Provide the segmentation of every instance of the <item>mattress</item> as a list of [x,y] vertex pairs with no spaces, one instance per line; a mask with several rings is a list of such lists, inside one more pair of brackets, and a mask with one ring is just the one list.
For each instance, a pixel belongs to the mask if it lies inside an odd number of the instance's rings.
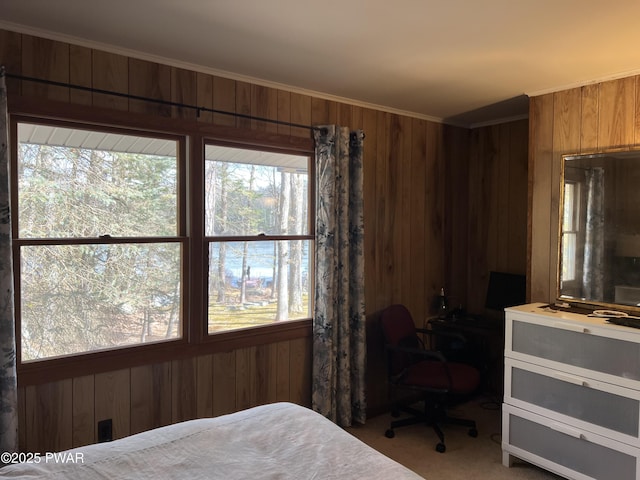
[[290,403],[282,402],[260,406],[220,417],[193,420],[158,428],[110,442],[91,445],[53,454],[43,454],[29,463],[11,464],[0,469],[0,478],[105,480],[103,479],[191,479],[324,479],[418,479],[422,478],[405,467],[373,449],[322,416],[309,409]]

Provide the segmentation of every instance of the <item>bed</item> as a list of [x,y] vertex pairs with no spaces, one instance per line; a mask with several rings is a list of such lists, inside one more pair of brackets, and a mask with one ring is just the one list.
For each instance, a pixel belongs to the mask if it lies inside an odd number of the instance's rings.
[[291,403],[281,402],[261,406],[219,417],[193,420],[162,427],[110,442],[91,445],[53,454],[43,454],[31,463],[11,464],[0,469],[0,478],[80,479],[84,480],[103,479],[187,479],[191,480],[212,479],[395,479],[418,479],[422,478],[403,466],[373,449],[312,410]]

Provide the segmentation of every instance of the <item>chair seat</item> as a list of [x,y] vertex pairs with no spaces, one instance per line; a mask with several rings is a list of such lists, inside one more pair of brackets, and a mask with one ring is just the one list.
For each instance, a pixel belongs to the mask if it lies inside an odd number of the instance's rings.
[[[455,394],[468,394],[474,391],[480,385],[480,374],[478,370],[471,366],[454,362],[450,362],[445,365],[449,368],[450,378],[446,373],[445,366],[442,362],[434,361],[424,360],[409,367],[406,375],[403,379],[402,383],[409,385],[427,388],[442,389],[449,389],[449,392]],[[451,378],[452,385],[449,384]]]

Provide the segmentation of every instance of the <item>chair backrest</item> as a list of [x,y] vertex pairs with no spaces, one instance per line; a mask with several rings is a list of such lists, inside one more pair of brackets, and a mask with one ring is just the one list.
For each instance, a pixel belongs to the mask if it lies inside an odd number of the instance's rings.
[[[381,325],[386,345],[393,347],[401,346],[404,347],[421,348],[421,343],[417,334],[415,325],[411,315],[407,308],[403,305],[399,304],[395,304],[388,307],[382,312],[381,319]],[[405,368],[415,362],[415,356],[391,350],[389,350],[389,374],[392,376],[400,374]]]

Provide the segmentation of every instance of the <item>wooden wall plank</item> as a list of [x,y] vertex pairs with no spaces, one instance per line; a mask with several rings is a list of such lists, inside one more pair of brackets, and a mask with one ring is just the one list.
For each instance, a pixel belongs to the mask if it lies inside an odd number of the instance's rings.
[[548,302],[552,297],[549,281],[551,274],[549,270],[549,262],[552,255],[550,248],[552,229],[550,215],[553,184],[551,185],[553,157],[553,94],[531,98],[530,111],[530,136],[529,187],[531,194],[531,201],[529,207],[529,213],[531,220],[530,236],[531,240],[530,251],[530,272],[528,276],[530,284],[530,302]]
[[638,75],[633,78],[635,78],[635,93],[636,91],[634,110],[634,119],[635,117],[634,126],[634,145],[640,145],[640,75]]
[[[171,101],[171,67],[139,59],[129,58],[129,94],[146,98],[168,101]],[[162,116],[170,116],[171,112],[171,108],[167,105],[153,102],[129,99],[129,111],[134,112],[150,114],[156,114]]]
[[237,349],[235,353],[236,361],[236,387],[235,391],[236,403],[236,408],[241,409],[246,409],[258,405],[258,397],[256,379],[257,374],[256,371],[255,359],[257,354],[257,347],[249,347],[247,348]]
[[216,416],[232,412],[238,409],[236,398],[236,382],[238,375],[236,367],[236,351],[230,352],[213,353],[213,416]]
[[[311,97],[296,93],[290,93],[290,121],[295,124],[312,126],[311,105]],[[292,136],[308,138],[312,135],[309,129],[294,127],[292,127],[290,131]]]
[[467,310],[472,313],[479,313],[483,311],[486,293],[485,288],[488,281],[488,273],[492,264],[496,262],[495,245],[491,243],[491,239],[496,239],[495,234],[497,227],[497,192],[493,189],[498,180],[498,153],[499,131],[496,126],[475,129],[472,133],[471,149],[473,153],[469,164],[469,235],[468,239],[470,252],[469,259],[469,278]]
[[593,84],[582,87],[581,118],[581,122],[580,133],[581,137],[580,144],[580,151],[595,151],[598,147],[598,141],[599,119],[598,109],[599,99],[599,84]]
[[277,344],[273,343],[258,346],[255,359],[256,367],[256,376],[255,380],[257,385],[257,404],[263,404],[276,402],[277,396],[277,377],[278,369],[276,368],[278,356],[277,355]]
[[[250,113],[252,117],[262,118],[272,120],[278,120],[278,91],[275,89],[258,85],[251,85],[251,90]],[[251,125],[251,129],[276,133],[278,132],[278,125],[271,122],[252,120]]]
[[[583,91],[579,88],[578,88],[555,93],[553,105],[554,111],[553,143],[554,151],[563,154],[569,154],[579,152],[581,141],[581,135],[582,105],[587,102],[583,95]],[[587,115],[587,123],[590,119]]]
[[[191,71],[179,68],[171,68],[170,71],[171,78],[170,83],[171,92],[170,97],[171,102],[194,106],[198,105],[198,95],[197,76],[196,72]],[[197,119],[198,112],[194,109],[174,106],[171,110],[172,117],[189,119],[193,120]]]
[[377,119],[376,124],[376,131],[377,145],[375,167],[375,175],[374,200],[376,216],[376,230],[372,233],[375,237],[375,257],[374,273],[378,283],[381,287],[372,294],[376,298],[381,308],[391,304],[392,300],[391,291],[388,287],[389,283],[388,272],[392,265],[392,244],[390,244],[390,233],[388,227],[388,218],[391,207],[392,201],[387,195],[389,179],[387,169],[388,148],[390,140],[387,134],[390,114],[383,112],[376,112]]
[[337,117],[336,124],[343,126],[352,126],[353,124],[352,115],[353,117],[353,106],[347,104],[341,103],[337,103]]
[[[22,49],[22,74],[28,77],[51,80],[64,83],[69,82],[69,44],[23,34]],[[69,101],[69,88],[28,81],[23,81],[22,90],[23,95],[43,96],[53,101]]]
[[28,451],[42,453],[67,449],[71,448],[73,444],[72,423],[72,379],[26,387],[25,412],[25,430]]
[[635,127],[635,77],[628,77],[623,79],[608,81],[600,84],[600,97],[607,100],[599,103],[599,120],[598,145],[610,148],[627,146],[633,144]]
[[428,275],[425,296],[426,301],[433,302],[443,286],[448,289],[446,266],[449,262],[445,237],[445,204],[447,187],[444,180],[446,176],[446,158],[444,152],[443,138],[442,134],[443,128],[442,124],[431,122],[427,123],[427,176],[432,194],[426,200],[425,204],[431,206],[430,215],[427,219],[427,234],[429,239],[427,252],[442,252],[442,255],[432,255],[428,257],[429,261],[426,272]]
[[275,382],[274,401],[289,401],[291,397],[290,388],[290,368],[291,370],[290,359],[291,355],[290,350],[290,341],[281,341],[283,342],[278,342],[274,345],[276,358],[274,359],[274,363],[271,368],[274,370],[276,377]]
[[26,416],[26,394],[25,387],[18,387],[17,395],[18,403],[18,426],[19,424],[18,433],[18,445],[19,451],[23,452],[30,451],[36,451],[34,450],[29,450],[27,441]]
[[[217,111],[235,113],[236,111],[236,82],[232,80],[215,76],[213,79],[213,91],[214,95],[213,100],[213,109]],[[235,126],[236,122],[236,118],[234,116],[218,113],[213,115],[213,123],[218,125]]]
[[[448,287],[449,304],[452,308],[467,307],[468,290],[469,250],[468,234],[470,198],[469,193],[469,166],[470,158],[469,139],[470,133],[467,129],[444,125],[443,130],[443,140],[446,162],[446,183],[448,187],[446,192],[445,225],[446,245],[449,249],[448,253],[449,265],[445,283]],[[425,265],[425,272],[429,270],[429,265]],[[427,254],[426,258],[428,262],[431,256]]]
[[170,361],[156,364],[134,367],[131,370],[131,434],[137,433],[172,423],[172,370]]
[[97,439],[97,425],[99,421],[107,419],[112,419],[112,427],[113,439],[121,438],[130,435],[130,425],[131,403],[130,388],[131,384],[129,368],[116,371],[97,374],[95,377],[95,414],[94,425]]
[[[70,45],[69,54],[70,58],[70,62],[69,80],[71,84],[89,88],[92,88],[92,52],[90,48]],[[92,101],[92,95],[90,91],[81,90],[72,88],[69,93],[71,103],[86,105],[91,105]]]
[[494,234],[489,240],[490,243],[495,241],[495,255],[496,259],[495,263],[489,262],[489,270],[509,271],[509,246],[511,242],[509,235],[509,208],[510,204],[509,191],[511,172],[510,129],[511,124],[504,123],[497,126],[498,132],[498,150],[497,157],[498,161],[496,174],[497,181],[492,188],[497,192],[497,203],[495,213],[497,217],[496,228]]
[[[198,72],[196,78],[196,104],[200,107],[207,109],[213,109],[214,87],[214,81],[213,76]],[[213,123],[213,113],[209,111],[201,111],[197,119],[202,122],[209,123]]]
[[311,377],[308,373],[312,367],[312,358],[311,337],[290,340],[290,401],[307,407],[311,407]]
[[[291,117],[291,93],[286,91],[278,90],[277,93],[277,120],[281,122],[292,122]],[[282,124],[277,124],[277,133],[284,135],[291,135],[291,126]]]
[[213,354],[199,356],[197,359],[197,380],[196,384],[197,396],[197,417],[200,418],[213,416],[213,393],[214,389],[213,382]]
[[[125,94],[129,93],[129,65],[127,57],[119,55],[94,50],[92,56],[92,77],[93,87],[100,90]],[[92,93],[93,106],[127,111],[129,107],[129,102],[127,98],[117,96],[98,93]]]
[[[484,283],[487,279],[487,275],[492,265],[500,266],[500,252],[498,248],[502,246],[498,239],[501,219],[500,206],[504,188],[499,189],[495,187],[501,184],[501,168],[504,162],[501,138],[502,125],[494,125],[486,128],[489,132],[484,161],[480,167],[482,174],[480,181],[482,185],[482,195],[481,200],[484,210],[481,214],[486,225],[486,229],[483,233],[482,243],[485,254],[483,270],[478,272]],[[483,309],[486,293],[483,288],[477,288],[478,302],[478,309]]]
[[510,154],[509,158],[508,215],[508,272],[526,274],[527,268],[527,216],[528,194],[526,186],[528,181],[527,175],[528,167],[528,119],[511,122],[509,135],[510,143],[509,150]]
[[311,102],[311,117],[312,125],[318,125],[337,124],[337,106],[336,102],[326,100],[315,97],[312,97]]
[[197,357],[171,361],[171,370],[172,412],[171,419],[172,423],[189,420],[197,418],[197,389],[196,385],[197,375]]
[[[424,245],[428,234],[426,222],[421,221],[414,221],[408,223],[408,252],[406,268],[409,278],[410,293],[406,301],[406,305],[413,314],[420,327],[427,315],[429,310],[428,302],[425,298],[424,293],[426,289],[425,282],[425,274],[432,259]],[[406,214],[415,219],[425,219],[426,211],[432,208],[426,204],[425,187],[427,183],[427,154],[426,150],[427,134],[427,121],[414,119],[411,123],[410,148],[407,175],[408,210]]]
[[[376,274],[376,264],[378,260],[376,256],[376,242],[378,226],[378,215],[375,191],[376,185],[376,173],[377,143],[378,137],[374,134],[377,130],[377,115],[374,110],[368,109],[363,112],[363,129],[365,133],[363,152],[363,212],[365,228],[364,235],[364,262],[365,276],[368,280],[365,284],[365,297],[367,301],[365,307],[367,312],[374,312],[383,307],[374,294],[379,290],[377,285],[380,280]],[[372,133],[367,136],[367,131]]]
[[[410,276],[413,260],[407,252],[411,253],[411,239],[410,235],[412,222],[408,219],[414,218],[413,216],[410,193],[413,187],[412,183],[413,173],[411,169],[412,164],[411,159],[411,119],[403,116],[398,118],[400,130],[398,157],[393,160],[397,166],[398,184],[395,218],[397,219],[395,232],[397,236],[397,244],[398,249],[395,260],[396,268],[393,272],[397,287],[393,289],[398,292],[396,297],[398,301],[410,306],[425,303],[420,298],[419,294],[415,296],[412,282],[403,281],[400,276],[405,277]],[[414,309],[412,313],[420,322],[420,312]]]
[[95,380],[92,374],[87,376],[79,377],[72,379],[72,400],[73,404],[72,415],[72,443],[74,448],[79,446],[88,445],[96,442],[96,429],[94,424],[95,418]]
[[[236,83],[235,98],[235,107],[234,111],[239,114],[250,116],[252,111],[251,106],[251,100],[252,96],[251,93],[252,87],[249,83],[237,81]],[[239,117],[235,117],[235,125],[240,128],[250,129],[252,127],[252,123],[250,119]]]

